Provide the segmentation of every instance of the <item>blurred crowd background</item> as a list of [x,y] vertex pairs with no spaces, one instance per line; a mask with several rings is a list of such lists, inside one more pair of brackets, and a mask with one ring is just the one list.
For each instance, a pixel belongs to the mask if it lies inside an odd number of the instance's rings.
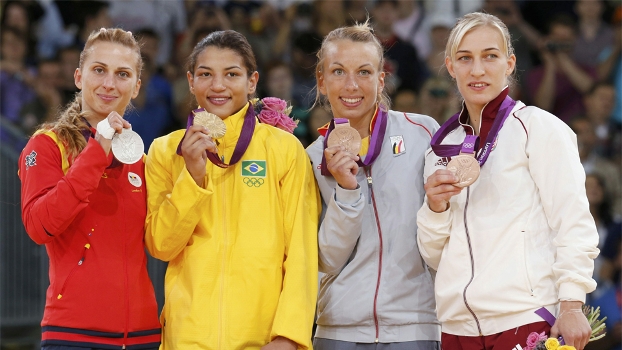
[[[577,135],[580,156],[587,174],[586,188],[591,210],[599,229],[601,254],[596,263],[595,275],[600,287],[591,297],[593,303],[614,302],[607,306],[618,312],[610,322],[620,342],[620,294],[622,191],[621,187],[622,143],[622,8],[620,0],[535,1],[531,0],[306,0],[227,1],[223,0],[133,0],[116,1],[25,0],[1,2],[0,101],[0,138],[3,154],[17,155],[38,125],[54,119],[59,111],[77,92],[73,77],[85,40],[92,31],[104,27],[119,27],[132,31],[141,42],[144,62],[141,91],[125,116],[145,141],[146,151],[154,138],[185,126],[188,113],[197,106],[189,91],[186,75],[186,59],[197,42],[214,30],[233,29],[244,34],[253,47],[259,66],[259,97],[274,96],[287,100],[293,107],[292,115],[300,121],[295,134],[305,146],[318,137],[316,129],[331,119],[330,111],[317,107],[313,108],[316,53],[324,36],[337,27],[365,21],[369,15],[375,33],[386,49],[387,88],[392,100],[392,109],[429,115],[441,124],[460,109],[460,100],[455,86],[444,67],[444,49],[449,32],[458,17],[469,12],[482,10],[502,18],[512,33],[517,59],[517,73],[511,91],[513,97],[551,112],[569,125]],[[0,222],[2,240],[8,233],[8,227]],[[3,221],[13,214],[3,211]]]

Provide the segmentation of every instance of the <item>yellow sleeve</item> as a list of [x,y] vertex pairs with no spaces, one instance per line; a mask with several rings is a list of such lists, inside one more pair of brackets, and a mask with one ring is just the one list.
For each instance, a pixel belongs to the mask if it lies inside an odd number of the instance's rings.
[[271,339],[282,336],[298,343],[300,349],[311,349],[311,334],[315,311],[318,284],[317,243],[317,233],[321,204],[318,190],[309,159],[301,144],[296,140],[296,147],[291,147],[292,151],[288,156],[290,164],[288,174],[281,179],[282,193],[286,194],[283,199],[285,233],[285,261],[283,267],[285,271],[282,290],[276,312],[271,333]]
[[145,166],[145,174],[147,186],[147,213],[145,235],[145,243],[150,254],[155,258],[166,261],[171,261],[184,249],[188,242],[201,218],[200,208],[204,206],[213,193],[211,181],[206,181],[206,188],[201,188],[196,184],[187,170],[182,157],[181,164],[175,168],[175,161],[179,162],[180,156],[175,153],[178,141],[172,134],[153,141],[148,153]]

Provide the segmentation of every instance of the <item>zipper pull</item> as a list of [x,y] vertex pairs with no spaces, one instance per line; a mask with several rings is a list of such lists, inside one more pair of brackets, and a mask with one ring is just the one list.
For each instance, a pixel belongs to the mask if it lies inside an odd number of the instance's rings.
[[368,203],[371,204],[372,196],[372,179],[371,174],[367,176],[368,188]]

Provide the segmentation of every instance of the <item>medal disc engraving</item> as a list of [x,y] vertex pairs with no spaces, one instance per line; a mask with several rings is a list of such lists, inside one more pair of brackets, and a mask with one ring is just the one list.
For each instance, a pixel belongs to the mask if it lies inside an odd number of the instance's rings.
[[111,146],[113,154],[117,160],[125,164],[133,164],[140,160],[144,153],[144,144],[141,138],[137,133],[130,129],[124,129],[121,134],[115,134],[112,140]]
[[208,129],[209,135],[213,138],[220,138],[224,136],[226,132],[226,125],[217,115],[210,113],[206,111],[201,111],[199,112],[193,112],[194,116],[194,125],[200,125]]
[[454,186],[461,187],[467,187],[476,181],[479,176],[480,172],[480,168],[479,164],[476,159],[472,156],[464,154],[459,154],[461,155],[454,156],[448,164],[447,169],[451,171],[458,178],[458,182],[454,184]]
[[357,130],[346,125],[335,127],[328,136],[327,142],[327,146],[330,147],[337,145],[343,145],[346,151],[356,155],[360,152],[362,140]]

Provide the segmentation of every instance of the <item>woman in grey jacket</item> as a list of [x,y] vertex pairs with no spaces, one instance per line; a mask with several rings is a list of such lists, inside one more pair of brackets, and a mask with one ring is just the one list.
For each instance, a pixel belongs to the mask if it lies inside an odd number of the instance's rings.
[[[316,72],[318,102],[328,102],[334,118],[328,126],[320,129],[321,136],[307,149],[322,196],[324,213],[319,232],[319,269],[323,274],[318,302],[318,326],[314,343],[315,349],[440,349],[440,328],[435,313],[432,276],[418,252],[416,241],[416,209],[422,205],[424,194],[422,176],[425,152],[433,134],[440,127],[433,119],[427,116],[390,111],[388,98],[384,93],[383,48],[366,23],[334,30],[326,36],[319,51]],[[362,138],[360,149],[340,142],[327,142],[330,134],[347,135],[346,129]]]

